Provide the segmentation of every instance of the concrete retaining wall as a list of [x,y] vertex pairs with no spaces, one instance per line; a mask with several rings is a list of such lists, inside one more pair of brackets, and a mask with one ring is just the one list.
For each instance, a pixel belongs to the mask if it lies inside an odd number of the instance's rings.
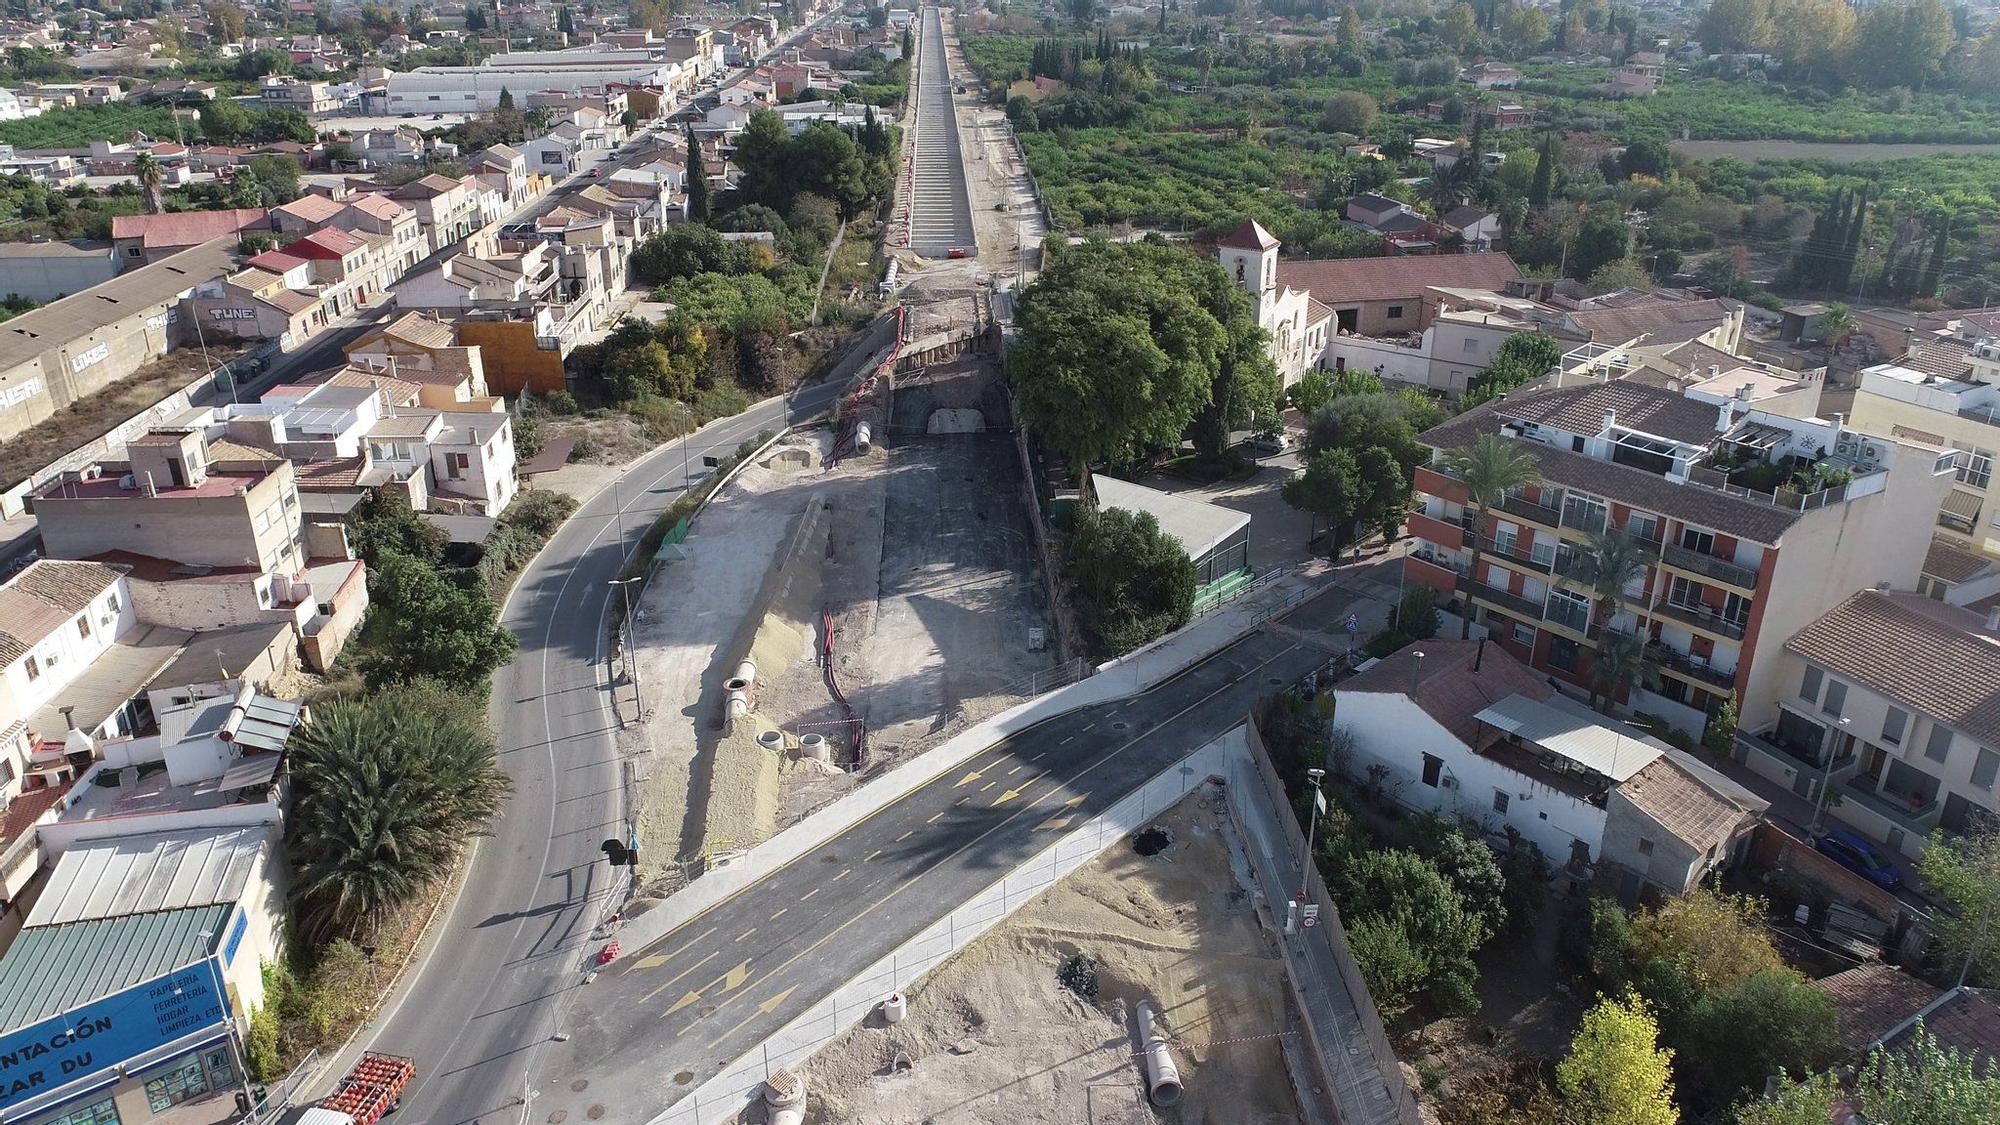
[[767,1040],[761,1047],[652,1120],[651,1125],[707,1125],[728,1120],[760,1095],[763,1081],[777,1068],[797,1063],[864,1018],[890,992],[906,989],[1024,904],[1131,833],[1211,777],[1228,775],[1231,759],[1249,753],[1244,728],[1239,725],[1157,775],[1119,803],[1053,844],[861,973]]

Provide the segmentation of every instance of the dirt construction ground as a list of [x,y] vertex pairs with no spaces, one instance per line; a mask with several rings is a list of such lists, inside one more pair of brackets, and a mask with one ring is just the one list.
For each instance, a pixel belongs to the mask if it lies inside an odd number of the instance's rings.
[[[1077,871],[946,963],[911,990],[907,1019],[890,1028],[876,1014],[805,1063],[809,1123],[865,1122],[871,1125],[1129,1125],[1156,1121],[1226,1125],[1271,1125],[1302,1120],[1282,1060],[1284,968],[1270,936],[1260,925],[1221,793],[1204,787],[1155,822],[1173,841],[1155,856],[1140,855],[1129,838]],[[1134,1039],[1134,1005],[1144,998],[1156,1004],[1187,1094],[1178,1108],[1149,1108]],[[1077,954],[1095,962],[1097,997],[1088,1000],[1059,981],[1058,970]]]

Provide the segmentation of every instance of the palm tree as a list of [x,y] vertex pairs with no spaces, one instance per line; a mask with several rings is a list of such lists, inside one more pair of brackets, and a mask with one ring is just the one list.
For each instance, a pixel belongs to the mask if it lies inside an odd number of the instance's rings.
[[[1589,587],[1594,597],[1589,626],[1601,629],[1594,644],[1593,663],[1607,658],[1607,648],[1612,638],[1626,635],[1610,632],[1607,624],[1624,608],[1625,589],[1644,573],[1651,561],[1649,552],[1638,540],[1622,532],[1606,529],[1589,533],[1590,545],[1573,577]],[[1611,701],[1608,696],[1605,701],[1607,708]],[[1597,702],[1593,691],[1593,706]]]
[[148,151],[142,151],[137,155],[135,163],[136,177],[143,194],[144,207],[146,214],[160,214],[164,211],[163,188],[164,180],[162,170],[156,158]]
[[1612,704],[1619,694],[1635,687],[1653,688],[1658,682],[1656,665],[1649,657],[1645,640],[1637,633],[1606,630],[1595,650],[1592,666],[1592,685],[1594,694],[1601,697],[1603,710],[1608,714]]
[[367,932],[449,870],[462,844],[499,810],[510,784],[496,764],[494,744],[476,704],[436,684],[414,683],[357,699],[339,700],[316,708],[311,723],[295,732],[290,745],[293,797],[287,833],[301,933],[310,943]]
[[1848,306],[1843,303],[1836,302],[1829,305],[1821,320],[1825,359],[1830,366],[1839,340],[1856,329],[1857,324]]
[[[1484,528],[1491,508],[1500,502],[1508,492],[1533,485],[1540,481],[1538,466],[1532,457],[1518,450],[1512,442],[1496,434],[1483,435],[1469,448],[1453,452],[1444,460],[1444,467],[1459,477],[1465,486],[1474,516],[1469,530],[1471,575],[1476,582],[1483,549]],[[1462,619],[1461,639],[1469,639],[1471,615],[1469,605]]]

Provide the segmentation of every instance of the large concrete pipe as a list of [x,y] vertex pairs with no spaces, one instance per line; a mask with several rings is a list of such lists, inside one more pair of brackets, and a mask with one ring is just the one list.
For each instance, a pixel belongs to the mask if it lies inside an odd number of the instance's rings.
[[757,737],[758,744],[765,749],[775,752],[780,751],[784,748],[784,737],[781,731],[773,729],[768,729],[761,732]]
[[726,700],[726,712],[728,719],[732,722],[743,717],[750,709],[748,693],[742,690],[732,690],[727,693]]
[[754,662],[747,659],[739,663],[733,676],[725,681],[724,689],[730,692],[750,690],[755,685],[756,671],[756,666]]
[[870,450],[872,438],[872,430],[870,424],[864,420],[856,424],[855,433],[855,443],[857,452],[864,454]]
[[830,762],[830,748],[824,736],[815,732],[801,737],[799,741],[800,752],[802,757],[820,762]]
[[884,1017],[886,1023],[893,1024],[899,1023],[907,1016],[907,1000],[903,993],[893,991],[882,1003],[882,1009]]
[[802,1125],[806,1093],[806,1086],[803,1076],[787,1068],[781,1068],[771,1074],[764,1084],[763,1098],[769,1110],[768,1119],[771,1125]]
[[1153,1006],[1149,1001],[1141,1001],[1137,1007],[1141,1051],[1150,1099],[1157,1106],[1170,1107],[1179,1104],[1183,1092],[1180,1077],[1165,1040],[1156,1030]]

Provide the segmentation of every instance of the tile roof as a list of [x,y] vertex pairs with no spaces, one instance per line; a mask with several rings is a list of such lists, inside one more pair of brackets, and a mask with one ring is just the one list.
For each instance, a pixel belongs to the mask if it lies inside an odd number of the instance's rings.
[[[410,312],[398,317],[383,328],[377,338],[393,339],[424,348],[441,348],[454,346],[455,330],[452,324],[433,319],[418,312]],[[373,341],[363,341],[362,347]]]
[[1792,636],[1784,645],[1789,651],[1990,746],[2000,747],[2000,634],[1986,628],[1984,619],[1973,612],[1916,595],[1890,594],[1869,590],[1856,594]]
[[1218,247],[1263,251],[1277,249],[1280,243],[1271,233],[1254,220],[1247,220],[1217,243]]
[[13,663],[88,606],[114,584],[126,572],[121,568],[90,562],[41,559],[34,562],[0,587],[0,665]]
[[1748,810],[1710,789],[1692,773],[1664,755],[1619,785],[1615,790],[1651,820],[1701,853],[1725,845],[1742,823]]
[[138,238],[145,247],[193,246],[224,235],[267,224],[268,212],[262,208],[113,216],[112,235],[114,240]]
[[[1545,483],[1602,497],[1646,511],[1661,513],[1725,534],[1767,545],[1776,545],[1784,532],[1800,519],[1801,513],[1698,486],[1676,484],[1654,473],[1531,441],[1510,439],[1517,449],[1533,458]],[[1481,434],[1498,432],[1498,409],[1505,399],[1489,402],[1420,435],[1420,440],[1432,448],[1449,451],[1470,446]]]
[[1682,301],[1655,297],[1645,302],[1579,310],[1569,314],[1570,321],[1593,342],[1625,343],[1644,335],[1652,343],[1692,339],[1720,325],[1729,315],[1728,307],[1718,300]]
[[[1976,1072],[1990,1079],[2000,1070],[2000,990],[1961,987],[1954,990],[1922,1014],[1926,1030],[1943,1046],[1973,1060]],[[1886,1049],[1895,1050],[1914,1032],[1911,1027],[1885,1039]]]
[[259,253],[247,260],[249,265],[279,273],[283,273],[306,264],[308,260],[277,250],[270,250]]
[[333,227],[322,227],[289,244],[289,248],[298,246],[302,243],[324,249],[337,254],[344,254],[364,246],[363,241],[352,233]]
[[1966,378],[1970,371],[1972,347],[1971,343],[1952,337],[1919,337],[1902,357],[1894,361],[1896,365],[1939,377],[1956,380]]
[[276,210],[308,223],[324,223],[339,215],[346,207],[342,204],[319,194],[306,194],[291,202],[279,206]]
[[382,220],[392,220],[404,214],[409,213],[408,209],[387,196],[378,194],[364,194],[349,200],[347,204],[352,209]]
[[1537,423],[1588,436],[1602,431],[1606,414],[1615,414],[1617,426],[1698,446],[1707,446],[1717,436],[1718,407],[1665,389],[1624,380],[1540,390],[1499,399],[1495,412],[1502,417]]
[[[1545,680],[1493,643],[1433,639],[1414,643],[1374,664],[1337,685],[1336,691],[1409,695],[1417,667],[1416,653],[1423,653],[1415,698],[1418,706],[1469,747],[1479,748],[1479,723],[1474,717],[1493,703],[1516,694],[1541,702],[1555,694]],[[1476,659],[1480,670],[1471,671]]]
[[1864,1055],[1878,1042],[1943,995],[1942,990],[1883,962],[1870,962],[1810,983],[1833,1000],[1837,1012],[1839,1045],[1846,1057]]
[[351,367],[318,372],[300,379],[300,385],[330,385],[374,389],[383,394],[392,405],[402,406],[417,400],[421,390],[419,384],[383,373],[379,374]]
[[1943,537],[1934,536],[1921,573],[1955,584],[1972,579],[1994,564],[1992,560],[1969,547]]
[[391,194],[396,198],[432,198],[450,191],[461,186],[461,181],[434,172],[404,185]]
[[294,462],[297,487],[303,491],[342,491],[356,488],[363,468],[364,457],[357,456],[309,462]]
[[285,312],[289,315],[296,315],[312,308],[318,303],[318,298],[310,294],[290,289],[283,289],[261,299]]
[[1519,268],[1506,253],[1428,255],[1279,262],[1277,276],[1278,284],[1307,290],[1317,299],[1331,306],[1400,298],[1417,299],[1431,285],[1502,292],[1507,282],[1520,276]]

